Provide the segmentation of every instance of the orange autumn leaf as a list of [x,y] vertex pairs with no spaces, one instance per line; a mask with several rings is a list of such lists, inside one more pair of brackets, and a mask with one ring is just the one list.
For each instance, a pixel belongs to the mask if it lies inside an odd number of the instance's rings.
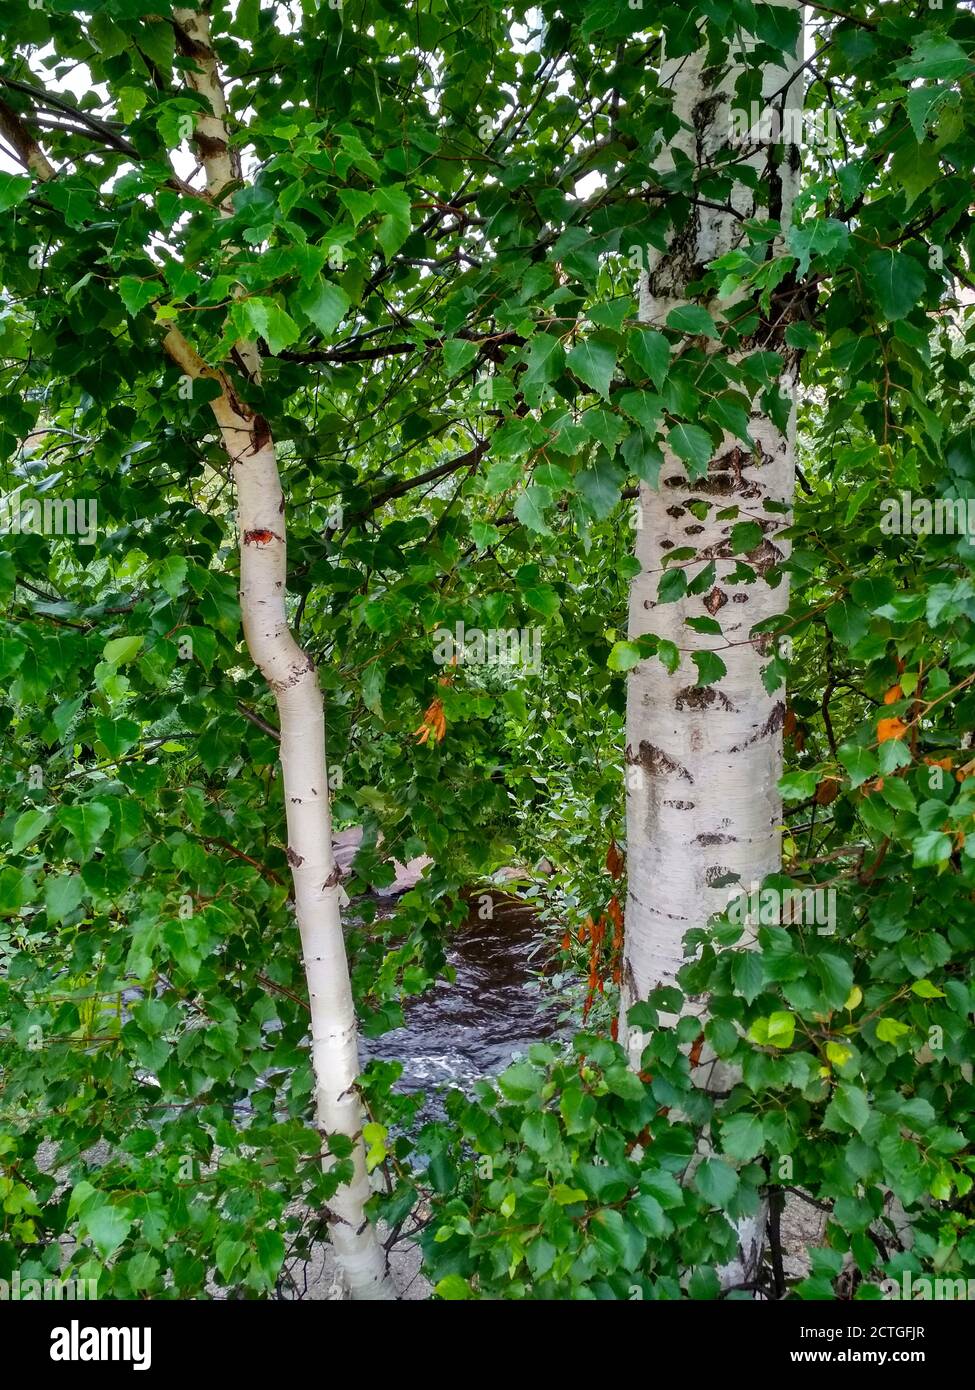
[[903,697],[903,692],[899,684],[896,684],[885,693],[883,701],[884,705],[891,705]]
[[841,784],[839,779],[828,775],[817,786],[814,798],[815,803],[820,806],[826,806],[832,803],[838,796]]
[[435,742],[443,741],[446,730],[446,722],[442,702],[439,698],[435,698],[425,712],[422,724],[413,732],[419,744],[426,744],[432,733]]
[[606,867],[611,876],[614,880],[620,878],[623,872],[624,864],[624,860],[616,844],[614,838],[610,843],[606,858]]
[[893,717],[879,720],[877,725],[878,743],[902,738],[907,731],[907,726],[899,718]]
[[953,760],[949,755],[938,760],[932,756],[925,756],[924,763],[930,766],[941,768],[942,770],[949,771],[953,769]]

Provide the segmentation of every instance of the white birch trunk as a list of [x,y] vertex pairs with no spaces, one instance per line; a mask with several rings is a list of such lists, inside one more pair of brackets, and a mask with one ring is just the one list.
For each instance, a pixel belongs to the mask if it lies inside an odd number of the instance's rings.
[[309,994],[313,1066],[316,1082],[316,1123],[323,1135],[340,1134],[353,1140],[353,1177],[331,1199],[328,1226],[339,1266],[353,1299],[387,1299],[395,1297],[378,1235],[363,1211],[370,1194],[362,1133],[363,1112],[356,1084],[360,1069],[355,1012],[340,913],[340,874],[333,852],[325,743],[324,702],[313,661],[295,641],[288,624],[285,597],[287,578],[285,508],[273,443],[264,420],[237,399],[226,376],[209,369],[175,329],[164,340],[169,355],[190,377],[213,376],[223,388],[211,404],[233,469],[237,492],[240,536],[240,594],[244,632],[248,650],[274,694],[280,722],[280,753],[288,835],[287,855],[293,877],[296,911]]
[[[783,692],[767,695],[760,674],[772,655],[767,639],[749,637],[752,627],[787,608],[787,584],[727,584],[737,560],[729,554],[729,535],[737,520],[760,520],[765,536],[759,548],[742,558],[761,574],[788,548],[777,536],[789,519],[763,510],[765,500],[791,504],[794,487],[794,423],[785,435],[755,407],[750,426],[755,452],[727,433],[702,479],[690,483],[683,462],[666,450],[657,491],[641,483],[636,551],[641,568],[630,589],[629,638],[652,632],[675,643],[682,653],[679,668],[671,675],[656,658],[638,664],[629,674],[627,708],[627,899],[620,1034],[636,1067],[645,1042],[641,1032],[626,1029],[626,1010],[661,984],[672,984],[683,961],[683,936],[727,905],[729,875],[738,875],[744,888],[779,868],[782,807],[777,787],[782,763]],[[658,328],[710,261],[734,248],[743,238],[739,219],[728,213],[697,206],[664,255],[655,251],[641,285],[641,319]],[[673,141],[698,167],[731,141],[736,68],[721,75],[706,69],[703,52],[664,63],[661,80],[673,89],[675,111],[688,126]],[[730,202],[745,216],[775,216],[786,228],[798,182],[798,151],[786,143],[776,168],[774,147],[756,144],[748,163],[766,172],[760,194],[736,183]],[[688,583],[713,559],[717,573],[708,593],[658,605],[657,592],[667,551],[693,545],[700,557],[687,567]],[[765,1213],[740,1226],[741,1259],[723,1275],[726,1286],[750,1277],[761,1255]],[[719,651],[728,671],[717,683],[699,688],[692,653],[708,649]],[[767,70],[762,86],[766,96],[781,90],[798,64]],[[683,620],[703,616],[720,621],[723,636],[696,634]],[[716,1088],[726,1086],[706,1057],[700,1076]],[[789,88],[786,109],[801,108],[801,79]],[[702,521],[688,509],[695,500],[711,504]],[[738,505],[741,514],[733,520],[717,520],[717,512]],[[689,1006],[703,1015],[703,1000]]]
[[[316,1087],[316,1124],[323,1136],[339,1133],[353,1141],[353,1180],[339,1187],[330,1204],[328,1226],[339,1269],[353,1299],[395,1299],[383,1249],[363,1207],[371,1194],[362,1136],[363,1110],[356,1084],[360,1069],[355,1011],[340,911],[340,873],[334,858],[325,741],[324,702],[313,661],[291,634],[286,611],[287,568],[285,506],[273,441],[266,422],[237,397],[227,376],[209,369],[175,329],[164,340],[169,355],[192,377],[216,377],[223,393],[211,403],[235,477],[240,544],[240,602],[247,649],[273,692],[279,716],[282,780],[296,911],[309,996],[312,1056]],[[208,196],[226,217],[232,213],[231,189],[241,176],[241,161],[232,148],[226,123],[227,104],[211,42],[208,11],[174,10],[181,48],[194,64],[187,83],[207,100],[213,114],[197,117],[194,137],[206,175]],[[260,356],[254,343],[238,342],[234,349],[239,364],[253,381],[260,380]]]

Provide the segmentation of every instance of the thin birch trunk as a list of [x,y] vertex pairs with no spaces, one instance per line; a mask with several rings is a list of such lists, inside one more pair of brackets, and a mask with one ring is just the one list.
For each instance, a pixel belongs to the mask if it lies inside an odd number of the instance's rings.
[[[771,588],[761,577],[788,549],[778,535],[789,518],[764,510],[764,502],[791,504],[794,488],[794,408],[788,432],[782,433],[756,403],[750,415],[754,452],[726,433],[703,478],[691,483],[681,460],[666,450],[657,491],[641,483],[635,552],[641,568],[631,587],[628,624],[631,640],[650,632],[674,642],[681,652],[679,668],[670,675],[657,658],[640,663],[629,674],[627,708],[627,902],[620,1031],[636,1066],[645,1043],[642,1032],[626,1029],[626,1010],[659,986],[672,984],[683,961],[683,936],[727,906],[729,877],[736,875],[745,887],[780,868],[783,691],[767,694],[760,675],[771,656],[767,638],[751,637],[753,626],[787,609],[787,583]],[[733,249],[744,238],[739,217],[697,205],[664,254],[653,251],[641,285],[641,319],[659,328],[709,262]],[[704,51],[663,63],[661,82],[673,90],[675,111],[687,125],[672,143],[700,168],[732,141],[735,69],[708,69]],[[736,182],[730,202],[743,216],[775,217],[787,228],[798,181],[798,149],[755,141],[748,162],[764,174],[759,192]],[[657,590],[668,551],[691,545],[699,556],[687,569],[688,583],[713,559],[717,574],[707,593],[658,604]],[[761,576],[752,585],[727,582],[738,560],[730,555],[730,529],[741,519],[760,520],[765,535],[756,550],[743,557]],[[741,1260],[724,1274],[726,1285],[749,1277],[761,1255],[765,1217],[740,1224]],[[718,650],[728,673],[712,685],[698,686],[693,653]],[[790,69],[770,68],[764,73],[763,94],[781,92],[800,59]],[[717,618],[723,635],[697,634],[684,619]],[[729,1082],[704,1055],[705,1083],[723,1089]],[[786,111],[801,108],[801,80],[795,80],[785,98]],[[782,342],[766,337],[748,346],[782,349]],[[695,501],[710,504],[703,519],[690,510]],[[738,505],[740,516],[722,521],[718,513]],[[690,1001],[689,1008],[704,1016],[705,1001]],[[794,394],[794,377],[786,376],[782,388]]]
[[207,367],[176,329],[165,337],[166,351],[189,377],[215,377],[223,391],[211,403],[235,477],[241,540],[240,595],[244,632],[248,650],[274,694],[280,723],[280,755],[288,834],[287,854],[294,885],[296,911],[309,994],[317,1124],[323,1135],[340,1134],[353,1140],[353,1177],[339,1188],[330,1203],[328,1225],[339,1266],[353,1299],[395,1298],[378,1235],[363,1211],[370,1194],[362,1134],[363,1111],[356,1085],[360,1068],[355,1013],[340,913],[340,873],[333,854],[325,743],[324,702],[313,661],[295,640],[288,625],[285,598],[287,572],[285,510],[274,446],[264,421],[237,398],[227,377]]
[[[330,1204],[328,1225],[339,1268],[353,1299],[394,1299],[395,1293],[377,1234],[363,1211],[370,1194],[362,1132],[363,1111],[356,1086],[359,1070],[356,1020],[340,912],[340,874],[333,854],[325,742],[324,703],[313,662],[295,641],[288,625],[285,600],[287,575],[285,509],[274,445],[266,422],[238,397],[227,375],[208,367],[179,331],[172,328],[163,341],[168,355],[190,378],[210,377],[222,388],[210,404],[235,475],[241,538],[240,592],[243,624],[248,650],[274,693],[280,719],[280,751],[288,833],[288,850],[309,995],[317,1124],[323,1135],[340,1134],[353,1141],[352,1181],[339,1187]],[[233,210],[226,188],[240,173],[224,124],[226,105],[209,39],[209,19],[206,11],[174,11],[198,70],[190,76],[191,85],[208,99],[214,116],[198,122],[197,138],[210,196],[226,216]],[[0,101],[0,130],[22,162],[43,183],[57,174],[21,117]],[[236,350],[237,360],[253,381],[259,379],[260,359],[255,344],[240,343]]]
[[[340,872],[334,859],[325,740],[324,703],[314,663],[291,634],[286,611],[287,564],[285,506],[273,440],[265,420],[239,399],[225,373],[211,371],[175,329],[166,336],[165,349],[182,370],[194,379],[206,375],[219,381],[221,393],[211,404],[235,477],[240,548],[240,598],[244,633],[249,653],[274,694],[279,716],[281,769],[296,912],[309,995],[317,1125],[323,1135],[340,1134],[353,1141],[353,1179],[339,1187],[330,1204],[328,1226],[339,1269],[354,1299],[394,1299],[383,1248],[363,1209],[371,1193],[362,1138],[363,1109],[356,1085],[360,1069],[355,1011],[340,912]],[[206,176],[208,197],[228,217],[233,211],[231,192],[242,176],[239,156],[232,146],[226,125],[227,105],[210,36],[208,11],[174,10],[179,48],[193,63],[186,80],[209,104],[212,114],[198,116],[194,136]],[[242,341],[235,345],[236,360],[252,381],[260,381],[260,356],[255,344]]]

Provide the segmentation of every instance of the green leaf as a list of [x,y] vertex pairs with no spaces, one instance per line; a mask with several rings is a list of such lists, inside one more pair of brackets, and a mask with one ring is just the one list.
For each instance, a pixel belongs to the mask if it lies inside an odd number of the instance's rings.
[[0,171],[0,214],[4,213],[25,200],[30,193],[32,180],[27,176]]
[[536,333],[530,340],[526,357],[527,367],[523,380],[530,385],[550,383],[563,373],[565,365],[565,353],[558,339],[550,334]]
[[96,733],[105,747],[110,758],[117,759],[121,757],[140,740],[141,726],[134,720],[117,716],[98,716],[95,720]]
[[438,1281],[434,1287],[434,1292],[437,1297],[446,1301],[463,1301],[472,1299],[473,1295],[467,1282],[459,1274],[449,1274]]
[[917,836],[912,843],[914,867],[934,867],[949,860],[952,852],[952,840],[948,835],[939,831],[928,831]]
[[554,498],[550,488],[532,482],[516,499],[513,508],[514,514],[528,529],[543,535],[552,535],[551,529],[545,518],[545,511],[553,505]]
[[764,981],[764,969],[761,955],[755,950],[741,950],[734,955],[731,966],[732,980],[736,990],[749,1004],[760,994]]
[[121,1207],[105,1203],[84,1211],[82,1224],[102,1259],[108,1259],[121,1245],[132,1225],[132,1220]]
[[[796,54],[802,20],[801,11],[783,5],[762,3],[754,4],[754,32],[763,42],[783,53]],[[746,20],[746,27],[750,27]]]
[[670,362],[670,344],[664,335],[654,330],[636,330],[630,334],[627,340],[628,349],[633,359],[652,381],[659,392],[668,373]]
[[110,824],[111,818],[108,807],[101,802],[94,801],[61,808],[58,813],[57,820],[74,839],[79,847],[83,861],[90,858]]
[[576,489],[590,514],[597,520],[602,520],[612,512],[620,502],[620,490],[627,474],[605,451],[600,451],[592,466],[577,473],[575,481]]
[[849,962],[842,957],[831,952],[822,952],[812,958],[812,965],[822,981],[825,999],[830,1008],[839,1009],[843,1007],[853,986],[853,971]]
[[544,1074],[528,1062],[520,1061],[507,1068],[498,1078],[498,1086],[504,1096],[511,1101],[521,1102],[531,1099],[539,1093],[544,1082]]
[[899,64],[894,70],[896,76],[907,79],[924,78],[958,78],[969,72],[975,65],[958,42],[945,34],[927,30],[912,44],[911,59]]
[[722,1160],[717,1158],[710,1158],[703,1161],[695,1171],[693,1181],[696,1188],[708,1203],[721,1209],[727,1209],[737,1192],[739,1183],[738,1176],[734,1169]]
[[183,556],[167,556],[159,565],[155,573],[155,577],[161,588],[172,598],[176,598],[182,591],[187,577],[188,569],[187,561]]
[[529,584],[520,590],[524,599],[528,606],[545,617],[552,617],[560,608],[560,600],[557,593],[550,585],[542,584]]
[[720,1129],[722,1150],[730,1157],[740,1162],[746,1162],[756,1157],[763,1150],[765,1138],[761,1120],[756,1116],[743,1113],[738,1113],[723,1121]]
[[113,639],[106,642],[103,651],[104,659],[109,663],[116,666],[123,666],[129,664],[135,657],[141,649],[145,638],[141,636],[129,636]]
[[122,276],[119,281],[119,292],[128,313],[130,317],[135,317],[159,291],[159,283],[151,279],[144,280],[129,276]]
[[849,228],[837,219],[827,218],[810,221],[800,226],[793,226],[788,233],[787,242],[790,250],[798,259],[798,275],[804,276],[808,271],[812,256],[822,259],[830,265],[849,244]]
[[713,684],[727,674],[727,668],[723,660],[714,651],[705,651],[692,654],[692,660],[698,669],[698,677],[695,683],[698,686],[705,686]]
[[611,382],[615,371],[617,356],[615,347],[599,338],[591,336],[578,343],[569,353],[567,359],[568,366],[581,381],[604,398],[609,399]]
[[687,463],[688,476],[692,482],[705,476],[714,451],[714,447],[709,433],[698,425],[679,423],[670,428],[667,438],[667,443],[672,452]]
[[350,306],[350,299],[343,289],[319,276],[308,286],[303,288],[294,298],[296,306],[324,337],[330,336],[344,317]]
[[908,1025],[891,1018],[881,1018],[876,1024],[876,1035],[879,1041],[887,1043],[896,1043],[898,1039],[910,1033],[911,1029]]
[[906,104],[909,119],[918,144],[926,140],[927,128],[934,116],[937,108],[952,90],[947,84],[934,86],[915,86],[908,92]]
[[375,209],[375,202],[372,195],[360,190],[352,188],[343,188],[338,190],[337,197],[350,214],[355,225],[357,226]]
[[913,982],[911,986],[911,991],[919,997],[928,999],[945,997],[944,992],[927,979],[921,979]]
[[445,369],[450,376],[456,376],[472,363],[478,352],[478,345],[472,341],[464,339],[450,339],[444,343],[443,349]]
[[81,904],[84,892],[84,886],[78,874],[64,874],[56,876],[48,876],[44,885],[44,903],[49,920],[53,922],[62,922],[74,912]]
[[715,322],[710,313],[700,305],[688,304],[675,308],[667,315],[666,322],[668,327],[680,333],[695,336],[705,336],[712,339],[718,339],[719,335]]
[[866,1093],[861,1089],[852,1085],[841,1084],[837,1088],[824,1114],[823,1123],[825,1128],[835,1131],[851,1130],[856,1133],[862,1132],[870,1117],[870,1108]]
[[376,188],[372,194],[377,209],[384,215],[377,231],[377,236],[388,263],[410,235],[412,213],[409,195],[401,188]]
[[645,1087],[635,1072],[623,1063],[617,1063],[608,1067],[604,1074],[606,1084],[612,1093],[624,1100],[639,1101],[643,1099],[645,1094]]
[[635,643],[624,640],[616,642],[611,650],[606,664],[610,670],[621,672],[629,671],[643,659],[639,646]]
[[25,848],[39,838],[49,822],[53,813],[50,809],[30,809],[19,816],[14,826],[10,847],[12,853],[18,854]]
[[214,1252],[217,1268],[225,1281],[229,1281],[233,1272],[247,1252],[247,1245],[242,1241],[227,1237],[218,1243]]
[[906,316],[923,296],[925,281],[924,273],[916,260],[907,254],[883,248],[872,253],[865,260],[865,276],[868,286],[882,313],[888,321],[895,321]]
[[645,391],[626,391],[619,398],[619,406],[646,431],[648,435],[652,436],[663,413],[663,402],[656,394]]

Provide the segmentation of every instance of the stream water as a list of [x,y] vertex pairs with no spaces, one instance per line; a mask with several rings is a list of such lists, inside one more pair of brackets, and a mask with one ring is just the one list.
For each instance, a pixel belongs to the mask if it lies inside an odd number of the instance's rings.
[[[538,979],[552,954],[532,909],[514,898],[492,890],[493,917],[480,921],[476,909],[455,937],[448,952],[448,962],[457,971],[454,981],[439,980],[429,991],[404,1002],[405,1025],[374,1039],[360,1037],[361,1061],[376,1059],[402,1062],[404,1070],[398,1085],[403,1090],[428,1092],[423,1119],[440,1112],[434,1096],[439,1087],[454,1085],[467,1090],[476,1080],[502,1072],[514,1055],[525,1052],[532,1042],[549,1039],[560,1034],[558,1001]],[[381,912],[388,911],[393,899],[416,883],[429,861],[418,859],[396,867],[396,879],[390,887],[377,895]],[[341,831],[333,837],[337,864],[345,871],[349,868],[361,838],[361,828]]]
[[557,1002],[538,980],[549,950],[534,916],[524,905],[502,899],[496,903],[493,921],[470,921],[455,938],[447,957],[457,974],[452,983],[440,979],[431,990],[405,1003],[405,1025],[376,1039],[361,1039],[363,1059],[399,1060],[405,1066],[399,1085],[404,1089],[429,1091],[448,1083],[467,1089],[475,1080],[501,1072],[516,1053],[524,1053],[531,1043],[556,1036],[560,1030]]

